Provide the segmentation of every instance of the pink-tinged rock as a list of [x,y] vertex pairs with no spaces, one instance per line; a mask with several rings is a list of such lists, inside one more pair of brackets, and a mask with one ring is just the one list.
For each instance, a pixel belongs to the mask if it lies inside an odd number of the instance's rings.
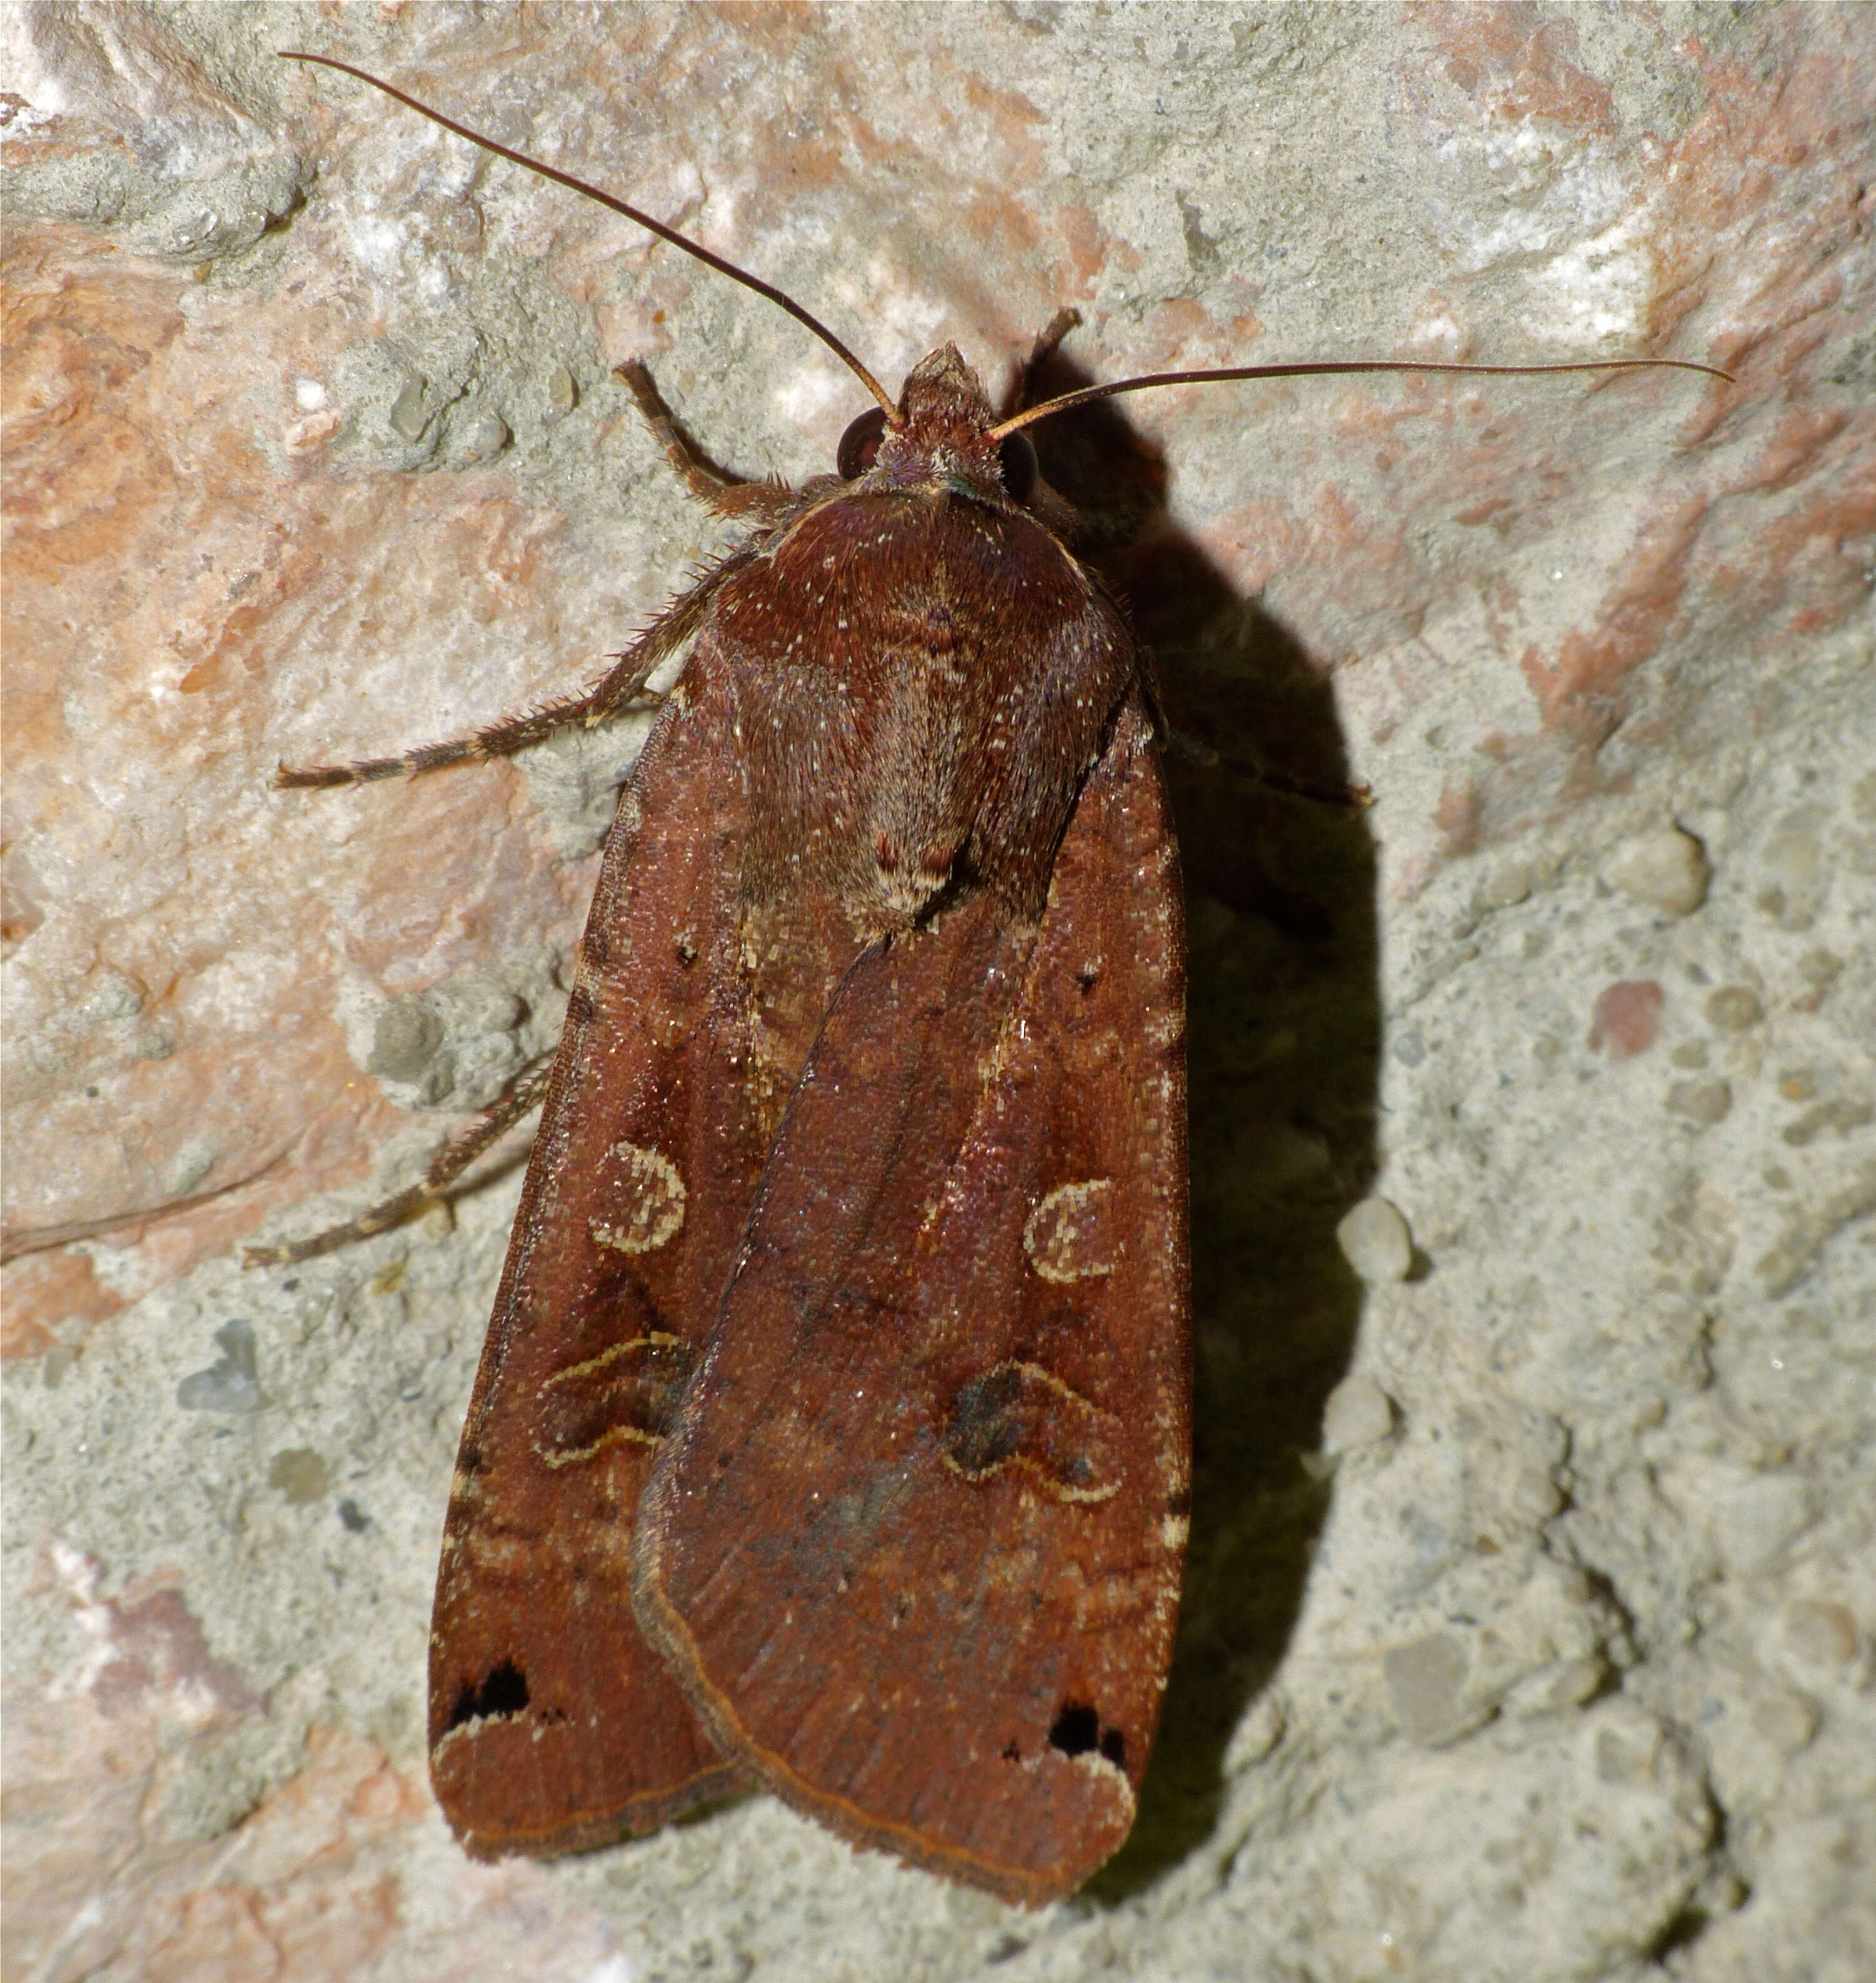
[[1666,996],[1662,986],[1653,981],[1620,981],[1606,988],[1596,1001],[1587,1041],[1590,1051],[1606,1051],[1612,1060],[1629,1059],[1645,1052],[1654,1044]]

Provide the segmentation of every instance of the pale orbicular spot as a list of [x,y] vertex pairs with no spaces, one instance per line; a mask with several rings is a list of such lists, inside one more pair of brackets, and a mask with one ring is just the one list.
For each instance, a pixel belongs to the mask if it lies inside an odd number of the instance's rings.
[[1068,1182],[1051,1190],[1036,1206],[1024,1227],[1024,1246],[1033,1268],[1044,1279],[1062,1283],[1111,1273],[1114,1269],[1115,1249],[1111,1227],[1112,1180],[1099,1179]]
[[621,1141],[607,1152],[606,1178],[613,1208],[608,1216],[590,1221],[591,1236],[598,1243],[632,1256],[653,1252],[668,1242],[681,1228],[685,1214],[686,1189],[677,1169],[666,1156],[651,1149]]

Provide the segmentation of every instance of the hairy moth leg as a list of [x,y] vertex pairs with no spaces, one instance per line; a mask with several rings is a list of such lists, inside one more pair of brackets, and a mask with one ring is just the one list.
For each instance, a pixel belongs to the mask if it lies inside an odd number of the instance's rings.
[[337,1250],[408,1222],[444,1199],[449,1188],[481,1155],[540,1104],[546,1090],[553,1061],[550,1054],[531,1063],[508,1092],[484,1112],[472,1128],[445,1145],[416,1183],[382,1201],[356,1217],[300,1241],[244,1249],[244,1264],[252,1266],[290,1265]]
[[615,660],[616,665],[585,694],[550,703],[534,711],[500,720],[469,736],[416,748],[396,756],[337,765],[279,767],[273,783],[280,788],[335,788],[425,772],[459,764],[510,755],[570,726],[597,727],[645,696],[644,684],[657,667],[684,648],[704,623],[711,598],[725,577],[749,560],[750,548],[744,546],[720,561],[673,603]]
[[665,404],[647,366],[634,359],[615,367],[615,373],[630,390],[654,437],[691,497],[713,515],[724,520],[766,527],[783,520],[797,503],[796,493],[777,482],[754,482],[729,474],[710,461],[679,427]]

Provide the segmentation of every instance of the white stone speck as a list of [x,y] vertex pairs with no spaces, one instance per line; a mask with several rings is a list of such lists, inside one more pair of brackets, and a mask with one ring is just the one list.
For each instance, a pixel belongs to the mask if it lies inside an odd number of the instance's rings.
[[1617,848],[1602,869],[1603,878],[1633,901],[1682,917],[1700,908],[1705,899],[1712,871],[1700,841],[1680,829],[1671,828],[1634,837]]
[[1351,1267],[1365,1282],[1373,1285],[1404,1281],[1411,1269],[1413,1256],[1412,1239],[1407,1224],[1399,1211],[1386,1199],[1377,1196],[1363,1200],[1343,1216],[1336,1228],[1336,1239]]

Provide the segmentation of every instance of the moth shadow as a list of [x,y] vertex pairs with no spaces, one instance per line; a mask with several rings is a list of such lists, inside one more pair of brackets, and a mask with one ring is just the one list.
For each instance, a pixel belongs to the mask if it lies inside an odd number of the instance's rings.
[[[1129,1843],[1084,1891],[1109,1904],[1135,1892],[1212,1839],[1224,1803],[1232,1736],[1281,1661],[1295,1624],[1330,1490],[1315,1456],[1326,1396],[1346,1370],[1360,1314],[1360,1287],[1336,1245],[1335,1225],[1375,1176],[1381,1018],[1373,837],[1360,812],[1292,794],[1175,748],[1167,757],[1185,875],[1189,946],[1188,1032],[1195,1387],[1192,1529],[1178,1637],[1157,1744]],[[1044,423],[1035,431],[1043,473],[1089,520],[1082,551],[1122,597],[1152,654],[1170,727],[1219,753],[1322,786],[1346,781],[1347,757],[1326,677],[1292,634],[1228,577],[1166,514],[1165,465],[1109,402]],[[1042,382],[1049,394],[1088,382],[1058,358]]]

